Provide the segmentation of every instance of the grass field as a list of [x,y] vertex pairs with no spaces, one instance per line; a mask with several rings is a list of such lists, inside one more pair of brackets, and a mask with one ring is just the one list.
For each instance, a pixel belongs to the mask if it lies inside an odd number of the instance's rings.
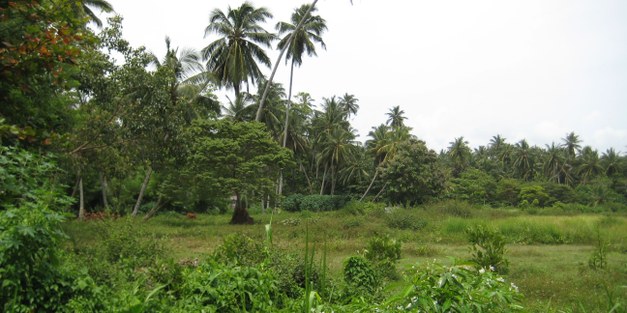
[[[164,213],[144,223],[139,219],[132,222],[139,228],[153,235],[164,243],[171,257],[180,261],[206,258],[219,246],[225,236],[238,233],[260,240],[265,240],[265,225],[272,221],[273,245],[286,251],[300,254],[304,249],[306,231],[320,250],[326,245],[328,266],[331,274],[340,278],[344,260],[349,256],[356,255],[366,247],[368,240],[378,235],[388,235],[402,241],[402,258],[397,266],[400,272],[415,264],[436,259],[443,263],[453,263],[453,258],[469,259],[470,253],[465,231],[467,227],[480,224],[498,229],[508,241],[506,256],[510,263],[507,279],[515,283],[525,296],[523,304],[530,312],[607,312],[616,303],[621,303],[622,313],[627,303],[627,217],[620,215],[531,215],[515,209],[470,208],[459,204],[446,203],[413,209],[385,208],[381,205],[369,204],[364,207],[354,204],[340,211],[314,213],[308,212],[265,214],[251,210],[256,225],[242,226],[228,225],[230,215],[199,215],[194,220],[177,213]],[[74,248],[98,244],[100,228],[119,221],[67,222],[64,227]],[[593,271],[587,263],[598,246],[599,239],[609,244],[606,253],[607,267]],[[390,284],[391,288],[403,288],[403,278]]]

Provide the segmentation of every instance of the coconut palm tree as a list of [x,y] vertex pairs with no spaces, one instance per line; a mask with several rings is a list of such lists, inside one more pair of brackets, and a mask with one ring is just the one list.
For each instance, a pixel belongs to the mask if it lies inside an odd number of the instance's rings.
[[581,147],[580,143],[583,142],[578,138],[580,137],[573,132],[571,132],[567,134],[565,138],[562,138],[563,143],[561,146],[566,149],[567,156],[570,161],[574,160],[577,154],[581,149]]
[[251,121],[254,117],[255,108],[254,105],[254,100],[253,96],[246,92],[241,92],[238,96],[234,101],[227,97],[229,102],[228,106],[223,106],[222,108],[224,112],[225,118],[232,120],[236,122]]
[[523,139],[516,143],[513,155],[514,158],[513,163],[514,170],[518,177],[524,180],[530,180],[533,178],[534,170],[535,163],[533,158],[531,148],[525,139]]
[[80,0],[81,5],[80,10],[82,14],[84,14],[90,21],[94,23],[100,28],[103,26],[102,21],[99,19],[94,11],[92,11],[92,7],[98,9],[103,12],[110,13],[114,11],[111,4],[105,0]]
[[600,161],[597,150],[592,149],[590,146],[587,146],[582,149],[579,162],[579,166],[577,168],[577,172],[581,179],[581,183],[585,184],[598,175],[603,172],[603,168]]
[[613,175],[621,173],[622,171],[621,157],[613,148],[609,148],[601,155],[601,160],[605,173],[608,177],[612,177]]
[[453,176],[458,177],[468,165],[470,163],[471,155],[471,151],[468,145],[468,141],[465,141],[463,136],[458,138],[455,138],[453,142],[449,142],[450,146],[449,146],[447,154],[452,162],[453,170]]
[[359,101],[355,96],[351,94],[346,93],[341,97],[339,99],[339,103],[342,108],[345,112],[345,113],[348,119],[352,116],[350,115],[356,115],[357,112],[359,108],[358,101]]
[[392,108],[391,108],[389,112],[385,114],[388,116],[387,123],[389,125],[394,128],[401,127],[405,126],[403,121],[407,119],[408,118],[404,116],[405,112],[404,111],[400,109],[400,106],[396,106]]
[[262,47],[270,48],[272,41],[276,39],[275,35],[266,31],[259,24],[265,22],[267,18],[272,18],[272,14],[265,8],[254,8],[250,2],[244,2],[241,6],[235,9],[229,7],[226,13],[218,9],[213,10],[209,17],[210,22],[205,31],[205,37],[215,32],[220,38],[212,42],[202,50],[202,56],[207,62],[206,67],[216,78],[221,85],[234,90],[235,99],[240,92],[242,83],[250,83],[254,84],[263,77],[258,62],[270,68],[271,62]]

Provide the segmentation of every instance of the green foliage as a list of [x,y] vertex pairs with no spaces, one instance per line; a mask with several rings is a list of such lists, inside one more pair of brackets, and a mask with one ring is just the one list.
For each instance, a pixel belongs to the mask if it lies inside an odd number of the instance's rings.
[[372,299],[375,294],[380,291],[381,283],[380,279],[372,265],[366,258],[359,256],[350,256],[344,263],[344,280],[348,287],[347,292],[351,297],[362,297],[368,299]]
[[269,271],[263,271],[256,267],[226,265],[213,262],[205,262],[194,268],[189,268],[184,275],[184,282],[179,292],[180,294],[177,306],[181,311],[192,312],[271,312],[277,309],[276,305],[282,302],[281,295],[278,288],[277,282]]
[[265,260],[267,256],[266,250],[262,242],[258,240],[255,240],[245,235],[238,233],[225,236],[222,246],[221,244],[213,253],[213,259],[222,264],[232,264],[242,266],[253,266],[259,264]]
[[596,270],[605,269],[607,266],[607,252],[609,245],[607,241],[603,239],[598,229],[597,231],[597,239],[595,245],[595,249],[590,257],[588,261],[588,265],[590,269]]
[[516,206],[519,202],[520,185],[520,181],[513,179],[505,178],[500,180],[497,184],[496,195],[496,200],[500,203],[504,205],[511,206]]
[[327,195],[306,195],[294,194],[287,197],[283,202],[283,208],[288,211],[310,211],[314,212],[339,210],[348,202],[349,198],[345,196]]
[[53,158],[49,156],[42,156],[16,147],[0,146],[0,209],[5,209],[9,207],[18,207],[28,203],[37,203],[41,206],[55,210],[59,210],[66,209],[72,202],[70,198],[64,195],[63,186],[56,181],[61,172],[55,163]]
[[385,236],[377,236],[370,239],[363,255],[374,265],[374,267],[381,276],[391,279],[398,279],[398,275],[396,269],[396,263],[401,259],[401,242],[387,235]]
[[470,202],[476,204],[483,204],[490,203],[494,198],[494,193],[496,189],[496,182],[493,177],[483,171],[474,168],[470,168],[462,172],[459,178],[453,178],[451,182],[452,188],[451,194],[453,198]]
[[466,229],[466,234],[471,245],[472,261],[482,268],[489,268],[494,270],[499,273],[503,274],[508,272],[509,261],[505,257],[506,248],[505,247],[505,238],[497,231],[480,225],[479,225]]
[[439,204],[438,203],[438,208],[441,212],[451,216],[454,216],[464,218],[470,218],[472,215],[472,206],[468,202],[462,201],[456,201],[445,201]]
[[519,194],[519,205],[524,206],[524,202],[534,207],[542,207],[550,205],[550,197],[541,185],[527,185],[521,187]]
[[417,215],[412,212],[412,209],[396,208],[390,208],[390,212],[385,215],[385,219],[388,227],[398,229],[419,231],[426,227],[428,222],[424,219]]
[[444,191],[445,181],[444,171],[438,165],[435,152],[427,148],[424,142],[416,140],[411,140],[399,146],[396,157],[389,161],[382,175],[382,180],[389,184],[385,194],[392,203],[401,204],[407,206],[423,203],[429,199],[439,196]]
[[519,312],[523,311],[523,307],[519,304],[522,297],[518,291],[518,287],[513,284],[509,284],[501,277],[489,270],[483,269],[478,271],[473,267],[462,265],[444,266],[437,263],[432,263],[424,266],[419,266],[411,276],[412,285],[404,292],[388,302],[388,309],[393,312]]

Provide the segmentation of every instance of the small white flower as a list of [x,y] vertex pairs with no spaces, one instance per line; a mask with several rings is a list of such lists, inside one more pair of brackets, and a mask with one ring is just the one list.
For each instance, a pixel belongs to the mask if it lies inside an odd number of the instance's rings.
[[490,271],[495,271],[495,269],[491,264],[489,267]]
[[519,290],[517,286],[513,283],[511,283],[511,290],[515,290],[513,291],[518,292]]
[[485,268],[481,268],[479,271],[480,274],[484,274],[485,272]]
[[496,279],[497,281],[502,283],[506,281],[501,277],[497,277]]

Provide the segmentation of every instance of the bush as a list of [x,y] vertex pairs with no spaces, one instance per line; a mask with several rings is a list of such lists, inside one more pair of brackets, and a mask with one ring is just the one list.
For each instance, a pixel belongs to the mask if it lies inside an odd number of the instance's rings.
[[364,254],[366,258],[372,263],[377,271],[384,277],[391,279],[397,279],[398,275],[396,271],[396,264],[401,257],[401,242],[397,240],[393,239],[386,235],[387,236],[377,236],[369,240],[367,248]]
[[472,216],[472,206],[468,202],[462,201],[447,201],[442,204],[441,211],[446,214],[449,215],[464,218],[468,218]]
[[388,309],[394,308],[401,312],[518,312],[523,311],[523,307],[519,305],[522,296],[514,284],[509,284],[501,277],[492,271],[483,269],[477,270],[473,267],[456,265],[449,267],[434,263],[418,268],[415,272],[410,274],[412,285],[411,289],[393,298]]
[[317,195],[308,195],[304,196],[299,194],[294,194],[287,197],[283,200],[283,208],[288,211],[294,212],[301,211],[313,211],[317,212],[322,211],[331,211],[341,209],[349,200],[349,198],[345,196]]
[[381,283],[373,267],[369,261],[363,257],[359,256],[352,256],[347,259],[344,264],[344,279],[348,288],[347,295],[351,297],[362,297],[370,299],[379,291]]
[[213,262],[206,262],[201,264],[196,268],[191,268],[186,271],[183,285],[180,290],[180,299],[177,305],[180,311],[193,312],[267,312],[276,311],[277,305],[284,302],[278,289],[277,282],[269,271],[264,271],[252,266],[239,266],[225,265]]
[[505,246],[505,239],[498,231],[484,227],[481,224],[473,227],[469,227],[466,231],[468,239],[471,245],[472,259],[479,267],[486,268],[494,268],[495,271],[502,274],[507,273],[508,269],[508,261],[504,256],[506,251]]
[[538,207],[543,207],[550,204],[550,197],[542,186],[538,185],[529,185],[521,187],[519,194],[519,205],[523,207],[527,206]]
[[242,266],[254,266],[264,261],[267,256],[266,250],[262,242],[253,239],[245,235],[244,235],[238,233],[229,235],[224,238],[223,244],[216,249],[213,255],[214,260],[222,264],[232,264]]
[[426,227],[427,221],[419,217],[414,214],[408,209],[395,209],[386,214],[386,220],[388,227],[393,228],[407,230],[412,230],[417,231],[422,229]]

